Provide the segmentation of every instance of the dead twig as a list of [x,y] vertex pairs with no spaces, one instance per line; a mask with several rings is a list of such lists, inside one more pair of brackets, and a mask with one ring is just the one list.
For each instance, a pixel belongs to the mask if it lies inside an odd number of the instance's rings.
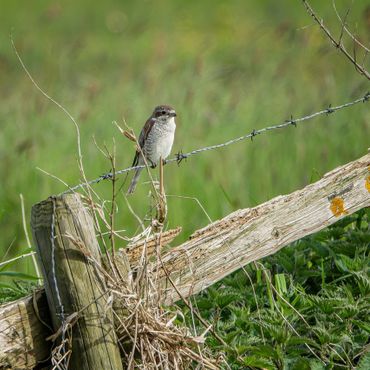
[[[350,62],[354,65],[356,70],[362,75],[370,81],[370,73],[361,65],[356,61],[356,58],[349,53],[343,44],[341,36],[339,39],[339,41],[337,41],[330,31],[325,25],[322,19],[320,19],[309,3],[305,0],[302,0],[305,7],[308,13],[320,27],[324,33],[329,39],[336,48],[341,51]],[[344,24],[343,22],[342,33],[344,28]]]
[[342,26],[342,30],[344,30],[351,39],[360,47],[367,53],[370,53],[370,49],[367,47],[356,38],[353,34],[346,26],[346,19],[348,16],[350,8],[346,13],[346,17],[345,15],[344,21],[341,17],[337,9],[335,0],[332,1],[333,7],[333,8],[339,21],[341,22]]

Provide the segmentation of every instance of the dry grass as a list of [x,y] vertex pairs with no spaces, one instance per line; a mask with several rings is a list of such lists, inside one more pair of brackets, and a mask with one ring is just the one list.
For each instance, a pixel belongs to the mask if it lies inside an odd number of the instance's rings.
[[[163,306],[162,287],[157,273],[148,268],[154,258],[157,264],[161,263],[162,248],[181,232],[181,228],[165,231],[163,227],[167,213],[166,198],[164,191],[163,176],[163,166],[160,165],[160,182],[157,190],[157,184],[152,180],[153,216],[148,227],[140,235],[132,237],[128,244],[127,253],[125,249],[120,249],[120,256],[129,261],[135,261],[135,270],[133,271],[127,266],[123,274],[121,268],[113,263],[116,272],[110,272],[109,288],[113,294],[113,307],[116,331],[125,365],[130,369],[136,368],[149,369],[187,369],[192,368],[219,369],[218,363],[210,354],[205,345],[205,336],[209,330],[206,330],[201,336],[193,335],[187,327],[181,323],[181,312],[176,312]],[[112,231],[115,225],[110,225]],[[116,237],[112,233],[111,238]],[[125,196],[122,191],[121,196]],[[144,225],[144,220],[140,223]]]

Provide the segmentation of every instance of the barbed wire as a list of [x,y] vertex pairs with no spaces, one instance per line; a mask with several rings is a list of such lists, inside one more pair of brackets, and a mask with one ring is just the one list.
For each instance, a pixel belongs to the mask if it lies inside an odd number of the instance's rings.
[[[361,103],[367,103],[370,99],[370,92],[367,92],[365,95],[355,100],[336,106],[329,105],[326,109],[295,119],[291,115],[291,118],[279,124],[268,126],[258,130],[253,129],[250,133],[230,140],[223,143],[213,145],[193,150],[187,153],[178,152],[174,158],[167,160],[165,164],[175,162],[179,164],[182,160],[206,151],[222,148],[250,138],[251,140],[258,135],[274,130],[285,128],[292,126],[297,127],[297,124],[314,118],[323,114],[329,115],[341,110],[355,105]],[[141,168],[145,168],[145,165],[139,165],[126,168],[115,172],[114,174],[111,172],[104,174],[97,178],[74,186],[63,192],[60,195],[72,192],[85,187],[96,184],[104,180],[112,179],[115,176],[123,174]]]

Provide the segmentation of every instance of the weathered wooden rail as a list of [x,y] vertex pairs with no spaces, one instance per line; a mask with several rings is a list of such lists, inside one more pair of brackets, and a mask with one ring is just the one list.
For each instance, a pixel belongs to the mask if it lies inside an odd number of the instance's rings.
[[[46,292],[51,316],[46,307],[45,291],[41,290],[34,298],[30,296],[0,307],[0,368],[30,369],[50,354],[50,342],[44,340],[51,333],[40,320],[52,323],[54,332],[60,327],[62,313],[66,316],[84,311],[73,328],[71,368],[85,369],[120,368],[118,352],[109,306],[106,300],[104,279],[98,269],[94,268],[99,262],[101,257],[89,213],[83,206],[78,195],[74,194],[57,198],[51,198],[34,206],[32,220],[33,231],[44,271]],[[162,258],[163,265],[154,264],[148,267],[154,270],[159,267],[166,304],[170,304],[179,299],[179,295],[187,297],[204,289],[242,266],[276,252],[289,243],[315,232],[360,209],[370,205],[370,153],[361,158],[331,171],[320,180],[288,195],[277,197],[254,208],[239,210],[195,232],[188,241],[172,249]],[[115,257],[124,259],[123,264],[127,269],[127,260],[124,251]],[[56,219],[55,228],[51,229],[53,214]],[[130,257],[131,266],[135,267],[135,257]],[[167,275],[176,285],[176,290],[168,281]],[[53,268],[51,252],[57,263]],[[57,285],[61,303],[55,290]],[[73,365],[79,361],[79,367]]]

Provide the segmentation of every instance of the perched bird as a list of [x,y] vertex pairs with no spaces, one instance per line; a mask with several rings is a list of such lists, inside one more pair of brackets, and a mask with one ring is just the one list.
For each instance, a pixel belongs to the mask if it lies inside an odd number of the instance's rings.
[[[162,105],[156,107],[151,115],[146,122],[140,134],[138,143],[147,162],[152,168],[156,167],[160,159],[165,160],[169,155],[172,148],[176,126],[174,117],[176,117],[176,113],[174,109],[167,105]],[[128,190],[128,195],[134,192],[142,168],[136,170]],[[134,159],[132,166],[142,165],[145,163],[140,150],[137,150]]]

